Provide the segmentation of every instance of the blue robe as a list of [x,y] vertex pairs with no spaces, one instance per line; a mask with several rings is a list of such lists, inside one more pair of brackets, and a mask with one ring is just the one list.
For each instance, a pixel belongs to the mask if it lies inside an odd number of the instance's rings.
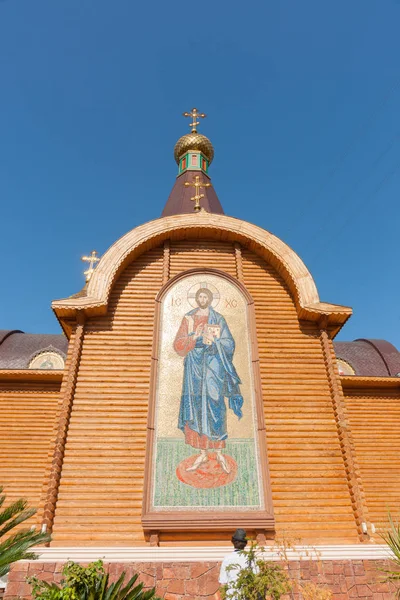
[[[241,381],[232,362],[235,348],[235,342],[224,317],[210,307],[208,319],[208,324],[216,324],[220,326],[220,338],[215,340],[212,345],[204,344],[202,337],[197,339],[194,349],[188,352],[184,360],[184,374],[178,424],[179,429],[185,431],[185,425],[200,435],[204,435],[213,441],[221,441],[227,439],[227,410],[225,401],[227,397],[229,406],[240,420],[242,416],[243,397],[240,392],[239,385]],[[193,309],[184,318],[193,317],[199,309]]]

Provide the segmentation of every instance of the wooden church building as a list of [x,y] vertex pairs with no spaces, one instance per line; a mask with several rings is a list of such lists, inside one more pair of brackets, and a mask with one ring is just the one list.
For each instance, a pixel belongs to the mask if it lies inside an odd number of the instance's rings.
[[305,580],[316,572],[308,552],[312,547],[318,554],[325,579],[336,600],[355,597],[383,599],[386,592],[370,581],[376,562],[385,557],[378,530],[386,522],[388,507],[396,514],[400,501],[400,354],[388,341],[364,339],[337,343],[333,341],[353,312],[350,308],[320,301],[314,279],[298,255],[279,238],[253,224],[226,215],[209,177],[215,151],[209,139],[197,131],[199,113],[193,108],[191,132],[178,140],[174,153],[179,172],[161,217],[131,230],[114,243],[95,266],[93,259],[83,291],[51,304],[64,333],[59,335],[26,334],[21,331],[0,331],[0,480],[10,501],[24,496],[38,511],[31,524],[53,535],[49,547],[39,549],[40,561],[15,564],[9,575],[5,598],[30,596],[24,575],[34,573],[56,579],[68,558],[86,563],[101,557],[114,575],[124,569],[138,571],[147,586],[156,585],[158,594],[168,600],[212,597],[218,589],[218,566],[229,548],[232,532],[239,527],[272,551],[279,539],[298,540],[288,555]]

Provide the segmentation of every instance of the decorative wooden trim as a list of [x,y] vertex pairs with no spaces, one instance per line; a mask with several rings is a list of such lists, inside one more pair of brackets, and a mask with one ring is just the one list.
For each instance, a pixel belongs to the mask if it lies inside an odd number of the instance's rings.
[[40,369],[36,370],[24,369],[13,369],[8,370],[0,370],[0,382],[10,382],[14,381],[23,382],[38,382],[38,381],[46,383],[61,383],[64,375],[64,370],[54,370]]
[[400,388],[400,377],[386,377],[364,376],[342,376],[340,379],[342,385],[344,389],[363,388],[375,388],[378,390],[381,388]]
[[83,342],[85,317],[83,311],[77,314],[77,321],[71,356],[67,376],[65,388],[63,393],[61,409],[59,414],[57,432],[54,447],[53,457],[50,474],[48,482],[42,522],[42,529],[51,534],[53,526],[63,463],[67,436],[78,372]]
[[241,245],[237,242],[234,243],[235,258],[237,277],[238,280],[243,283],[244,282],[243,267],[243,262],[242,258]]
[[234,531],[238,524],[248,531],[260,530],[264,531],[274,531],[275,527],[275,521],[273,515],[267,511],[256,511],[252,512],[248,511],[216,511],[210,509],[206,511],[181,511],[145,512],[142,517],[142,524],[144,531],[148,534],[154,530],[164,533],[215,532],[230,532]]
[[357,462],[350,428],[346,413],[343,399],[334,366],[331,344],[326,327],[328,321],[324,320],[321,324],[320,333],[320,339],[331,395],[335,418],[348,486],[351,498],[351,502],[359,536],[360,541],[369,541],[369,534],[364,534],[362,528],[367,521],[367,510],[363,500],[363,492],[361,482],[361,475]]
[[[227,553],[232,551],[232,546],[163,546],[159,547],[142,545],[134,547],[53,547],[47,548],[39,547],[31,549],[40,556],[36,563],[73,561],[87,563],[101,558],[105,562],[139,563],[146,562],[221,562]],[[285,553],[289,561],[310,560],[314,561],[329,560],[383,560],[389,558],[388,546],[373,544],[339,544],[337,545],[299,545],[294,548],[287,549]],[[265,555],[266,559],[273,561],[278,561],[282,560],[281,552],[276,552],[272,548],[266,548]],[[23,563],[30,561],[19,561]]]
[[73,316],[77,310],[85,310],[87,315],[106,314],[110,292],[114,283],[123,269],[139,255],[163,243],[166,239],[177,240],[192,238],[209,238],[240,242],[244,246],[262,257],[280,273],[290,289],[294,299],[299,319],[317,321],[326,314],[335,334],[352,314],[352,308],[320,302],[317,290],[313,278],[300,258],[293,250],[277,237],[253,224],[224,215],[216,215],[200,211],[195,213],[164,217],[135,228],[120,239],[104,254],[90,280],[86,297],[57,300],[52,303],[53,310],[64,326],[66,318]]
[[158,531],[156,532],[150,532],[149,541],[150,546],[153,547],[158,547],[160,544],[159,532]]
[[164,241],[163,262],[163,285],[165,285],[169,279],[170,275],[170,240],[168,239]]
[[[268,531],[273,531],[275,526],[267,453],[261,381],[258,355],[254,308],[254,302],[244,285],[225,272],[215,269],[194,268],[180,273],[168,281],[162,288],[156,298],[156,304],[149,402],[144,483],[142,522],[143,529],[150,536],[156,532],[220,531],[231,531],[239,524],[246,529],[262,534]],[[261,481],[264,495],[265,509],[257,511],[228,511],[207,509],[207,511],[156,511],[151,508],[151,476],[153,463],[156,390],[158,359],[160,314],[163,299],[168,290],[179,280],[197,273],[217,275],[224,278],[240,290],[247,302],[249,318],[254,388],[258,435],[258,446],[260,454]]]

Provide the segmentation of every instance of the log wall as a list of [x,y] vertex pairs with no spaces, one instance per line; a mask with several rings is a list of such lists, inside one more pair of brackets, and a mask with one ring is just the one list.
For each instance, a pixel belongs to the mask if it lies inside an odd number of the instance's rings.
[[[48,456],[51,449],[56,418],[60,391],[60,384],[56,382],[23,382],[19,381],[9,382],[0,382],[0,485],[3,486],[7,504],[22,497],[27,499],[30,506],[40,508],[40,503],[42,488]],[[40,516],[32,518],[32,522],[38,521]]]
[[278,532],[300,537],[303,541],[357,541],[357,534],[335,421],[330,390],[317,327],[314,323],[299,322],[292,298],[282,278],[260,258],[247,251],[243,251],[243,268],[244,282],[253,298],[255,303],[261,374],[273,499]]
[[400,494],[400,389],[379,387],[378,381],[375,388],[345,389],[345,400],[362,479],[365,494],[369,520],[377,527],[387,527],[389,509],[397,520],[399,516]]
[[[238,272],[233,243],[188,240],[180,242],[172,240],[168,253],[162,247],[147,252],[126,268],[112,291],[109,314],[87,322],[67,442],[54,527],[54,545],[82,544],[103,545],[133,545],[144,542],[140,520],[143,488],[143,475],[155,296],[161,287],[165,276],[164,255],[169,260],[168,271],[170,277],[193,267],[211,267],[223,270],[234,276]],[[318,330],[314,324],[299,323],[291,295],[281,277],[253,253],[243,250],[242,269],[244,282],[255,301],[256,314],[273,496],[278,532],[298,536],[305,541],[357,541],[357,534],[337,432]]]
[[144,541],[140,522],[143,488],[143,479],[153,326],[156,293],[162,287],[163,261],[163,247],[146,253],[126,268],[113,289],[107,316],[90,320],[86,323],[79,369],[64,458],[64,462],[53,531],[54,544],[63,545],[73,544],[133,545]]

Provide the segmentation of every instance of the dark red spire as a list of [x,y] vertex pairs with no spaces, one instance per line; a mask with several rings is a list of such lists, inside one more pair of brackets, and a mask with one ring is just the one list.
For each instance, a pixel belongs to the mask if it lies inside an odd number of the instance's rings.
[[[195,187],[191,186],[185,186],[185,182],[193,183],[198,172],[188,170],[178,177],[167,201],[162,214],[163,217],[179,214],[188,213],[194,213],[195,201],[191,199],[196,195]],[[205,196],[199,200],[201,208],[211,213],[224,214],[221,204],[213,187],[202,187],[199,192]],[[202,172],[200,175],[202,182],[210,183],[210,178]]]
[[200,123],[196,120],[199,116],[203,118],[207,115],[200,113],[196,109],[192,109],[191,113],[184,113],[184,116],[191,116],[193,121],[190,125],[192,129],[190,133],[181,137],[176,144],[174,150],[174,156],[178,166],[178,177],[162,213],[163,217],[179,214],[195,212],[199,210],[204,210],[211,213],[224,214],[221,204],[211,183],[208,171],[214,156],[214,149],[209,139],[196,131],[196,126]]

